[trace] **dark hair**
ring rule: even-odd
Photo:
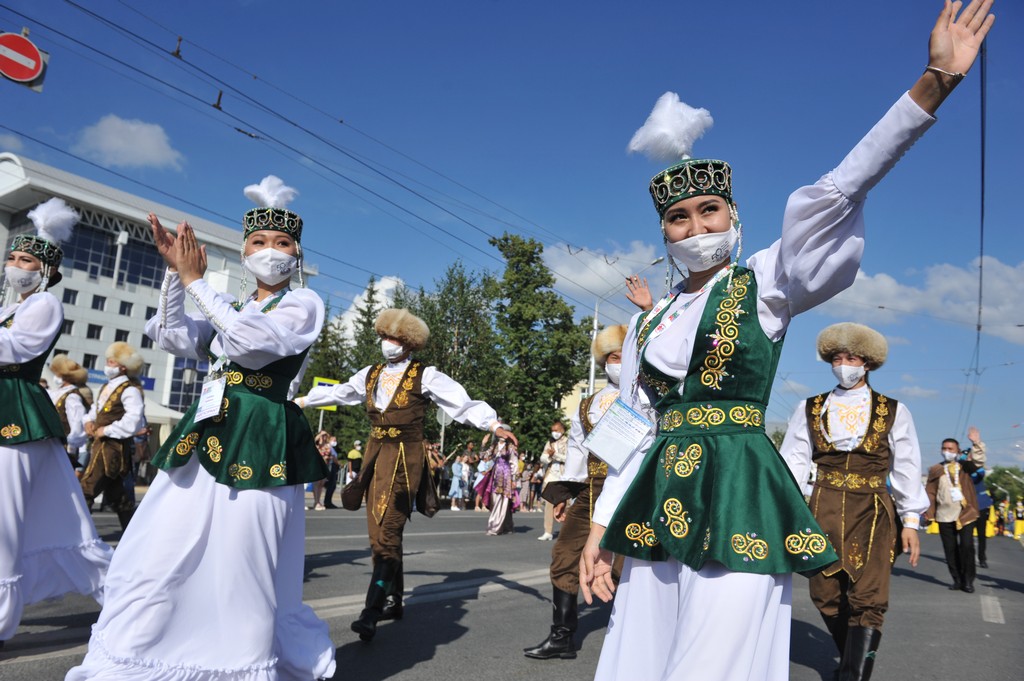
[[[943,445],[949,442],[953,442],[959,452],[960,446],[959,441],[953,438],[947,438],[942,441]]]
[[[563,421],[559,419],[560,420],[555,420],[551,425],[553,428],[556,424],[557,425],[561,426],[565,431],[566,429],[565,425]]]

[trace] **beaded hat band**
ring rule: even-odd
[[[670,167],[658,174],[651,180],[649,190],[659,216],[663,216],[666,210],[676,202],[695,196],[706,195],[718,195],[732,203],[731,167],[725,161],[706,159],[689,159]]]
[[[62,249],[54,243],[41,237],[30,234],[21,234],[14,237],[10,250],[24,252],[37,257],[44,265],[58,267],[62,261],[63,255]]]
[[[296,242],[300,242],[303,223],[302,219],[295,213],[284,208],[260,207],[251,209],[245,213],[243,220],[244,226],[243,240],[247,238],[252,232],[262,230],[270,230],[283,232],[294,238]]]

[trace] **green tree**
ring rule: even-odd
[[[1018,466],[1008,467],[995,466],[989,474],[983,480],[991,496],[997,502],[1007,499],[1007,496],[1011,497],[1013,503],[1024,497],[1024,472]]]
[[[495,324],[498,334],[497,345],[507,366],[504,394],[492,403],[511,424],[519,437],[522,450],[538,455],[548,437],[550,423],[561,417],[559,402],[583,376],[589,345],[588,330],[573,322],[573,309],[551,288],[556,281],[542,259],[543,245],[534,240],[506,233],[490,241],[505,257],[506,267],[498,285]]]

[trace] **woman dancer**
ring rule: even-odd
[[[303,374],[307,350],[318,336],[325,316],[323,302],[312,290],[289,288],[292,275],[301,269],[301,218],[284,207],[296,192],[271,175],[244,192],[260,206],[244,214],[243,268],[257,278],[254,290],[240,301],[216,292],[205,282],[206,256],[189,224],[179,224],[176,238],[166,231],[154,214],[149,217],[157,247],[167,266],[158,313],[147,323],[147,333],[164,351],[212,363],[203,393],[154,457],[153,464],[161,469],[118,547],[108,579],[107,598],[91,638],[85,661],[67,674],[67,680],[270,681],[276,679],[310,680],[334,674],[334,648],[326,625],[302,601],[304,542],[304,483],[322,479],[327,473],[304,416],[288,399]],[[191,297],[201,315],[185,315],[185,296]]]
[[[928,67],[919,79],[832,173],[789,197],[781,240],[737,267],[730,262],[740,225],[732,197],[731,169],[724,161],[688,158],[688,146],[703,129],[685,131],[674,151],[688,159],[656,175],[650,186],[669,254],[687,267],[689,275],[651,310],[636,317],[624,344],[622,398],[653,420],[657,430],[622,469],[609,474],[580,564],[585,599],[612,599],[612,551],[627,556],[596,678],[684,679],[696,672],[703,679],[754,681],[788,679],[791,572],[816,572],[837,559],[803,501],[800,490],[764,432],[764,411],[786,329],[793,316],[821,303],[853,283],[863,251],[863,202],[869,191],[934,121],[933,114],[970,68],[994,19],[988,12],[992,0],[975,0],[957,17],[960,3],[946,3],[930,37]],[[657,134],[665,109],[673,122],[695,111],[665,96],[631,146],[651,150],[666,138]]]
[[[68,238],[79,216],[61,200],[54,197],[28,213],[38,233],[16,235],[6,261],[4,295],[10,287],[17,297],[13,304],[0,307],[0,404],[4,404],[0,422],[0,646],[14,636],[26,605],[72,592],[88,595],[102,603],[102,585],[113,551],[99,539],[63,443],[66,434],[53,404],[39,382],[46,359],[57,342],[64,318],[62,304],[48,289],[62,280],[58,269],[64,254],[59,244]]]

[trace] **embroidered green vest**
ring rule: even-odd
[[[39,383],[46,361],[61,335],[58,331],[45,353],[23,364],[0,365],[0,404],[4,405],[0,423],[0,446],[10,446],[52,438],[65,441],[65,433],[52,401]],[[0,321],[0,327],[9,329],[13,327],[14,313]]]
[[[764,574],[819,571],[837,558],[804,501],[801,490],[764,430],[764,414],[783,343],[767,339],[757,318],[757,283],[749,269],[736,267],[730,288],[728,277],[713,285],[698,326],[687,374],[682,383],[656,370],[641,356],[640,383],[652,398],[658,415],[657,438],[644,456],[637,474],[608,525],[602,545],[614,552],[649,561],[666,560],[670,555],[695,570],[712,560],[731,570]],[[666,311],[638,328],[638,343],[642,343]]]
[[[232,362],[225,369],[226,386],[219,415],[195,422],[198,400],[190,406],[185,415],[152,459],[153,465],[165,470],[183,466],[191,456],[198,456],[202,467],[220,483],[237,489],[257,489],[315,482],[328,476],[328,470],[314,443],[313,434],[300,408],[287,398],[290,384],[301,370],[309,348],[296,355],[282,358],[258,369],[248,369]],[[283,294],[270,301],[262,310],[265,314],[276,307]],[[238,310],[244,303],[235,303]]]

